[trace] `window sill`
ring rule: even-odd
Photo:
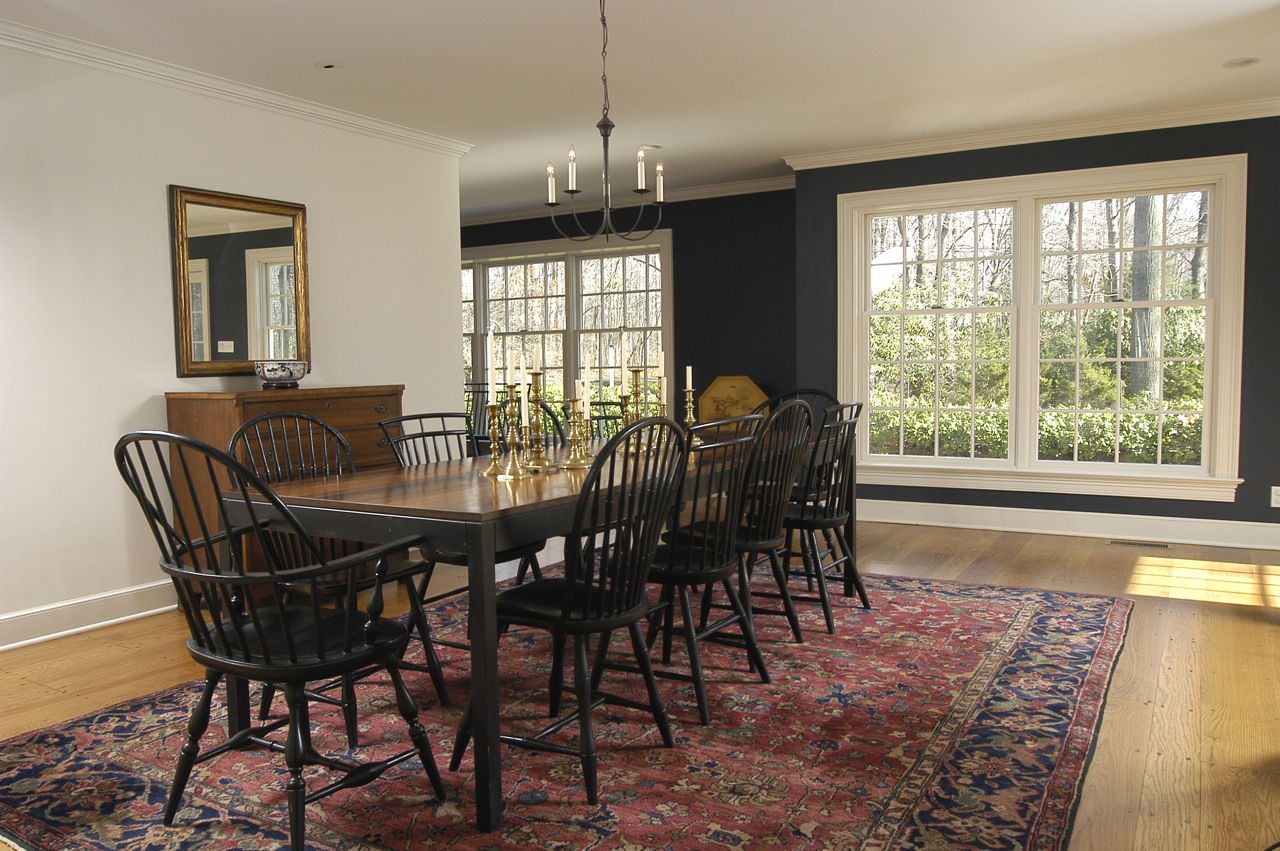
[[[1055,493],[1222,502],[1234,502],[1237,486],[1244,480],[1237,478],[1213,478],[1203,475],[1168,473],[1137,475],[1132,473],[1111,471],[1098,472],[1076,469],[1058,471],[1049,469],[1021,470],[994,467],[955,469],[859,461],[857,475],[858,483],[919,487],[954,488],[1006,491]]]

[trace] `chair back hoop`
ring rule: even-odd
[[[754,412],[767,414],[774,410],[781,402],[789,400],[799,399],[809,404],[813,418],[812,427],[814,433],[820,430],[825,421],[825,415],[829,408],[840,405],[838,398],[829,391],[816,388],[799,388],[776,394],[757,406]]]
[[[367,647],[365,631],[381,608],[370,605],[368,613],[356,610],[357,565],[351,562],[328,564],[301,523],[258,474],[227,453],[189,437],[160,431],[126,433],[115,445],[115,458],[120,474],[140,505],[160,551],[160,566],[173,582],[191,634],[190,647],[205,658],[243,666],[275,667],[335,663]],[[322,605],[321,588],[347,583],[346,608],[338,609]],[[306,558],[280,552],[277,544],[287,538]],[[259,550],[250,568],[244,554],[251,545]]]
[[[479,448],[465,412],[428,412],[401,416],[380,421],[379,425],[402,468],[465,459],[479,454]]]
[[[788,505],[809,445],[813,416],[809,403],[800,398],[779,401],[764,421],[750,461],[745,481],[741,526],[738,534],[739,542],[763,544],[781,539]]]
[[[682,426],[667,418],[645,418],[622,429],[600,450],[584,479],[574,514],[574,531],[565,540],[565,577],[571,589],[564,602],[561,618],[566,621],[623,622],[648,605],[646,583],[654,554],[686,470],[687,447]]]
[[[319,417],[301,412],[269,412],[255,417],[242,424],[230,438],[227,451],[269,484],[354,473],[356,469],[353,453],[348,442],[338,429]],[[302,567],[312,563],[313,550],[302,545],[289,533],[269,530],[265,533],[272,538],[274,551],[280,554],[289,568]],[[337,559],[365,548],[361,542],[314,536],[310,543],[329,559]]]
[[[765,417],[759,413],[695,424],[688,431],[688,474],[683,479],[672,514],[671,527],[659,549],[656,565],[672,573],[708,574],[734,566],[737,560],[736,549],[746,475]]]
[[[591,437],[596,440],[606,440],[614,436],[621,430],[624,418],[622,405],[620,401],[592,401],[591,406]]]
[[[228,453],[237,458],[269,484],[356,472],[353,454],[347,440],[335,427],[318,417],[302,412],[269,412],[252,418],[241,425],[233,434],[228,445]]]
[[[800,518],[814,520],[834,519],[847,515],[851,508],[850,502],[854,494],[853,484],[856,473],[856,427],[862,408],[861,401],[834,406],[827,411],[825,425],[817,432],[801,472],[801,477],[796,490]]]
[[[478,440],[487,439],[489,425],[487,407],[488,401],[488,385],[483,382],[464,383],[464,410],[467,417],[471,432]]]

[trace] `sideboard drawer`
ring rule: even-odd
[[[403,385],[368,386],[166,394],[170,430],[191,436],[222,449],[226,448],[233,432],[244,422],[266,413],[300,412],[321,418],[337,428],[351,444],[357,469],[393,465],[397,463],[378,426],[380,420],[401,415]]]

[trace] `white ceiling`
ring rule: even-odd
[[[794,174],[787,158],[800,165],[840,159],[811,156],[831,152],[918,150],[949,140],[1041,137],[1055,128],[1076,133],[1136,127],[1189,116],[1212,119],[1280,113],[1280,4],[1267,0],[658,0],[615,0],[608,6],[608,69],[615,193],[633,186],[635,147],[661,144],[669,199],[730,184],[769,186]],[[577,145],[580,169],[600,168],[601,30],[596,0],[0,0],[0,19],[471,144],[460,162],[462,215],[473,220],[530,210],[545,200],[545,166],[550,159],[561,171],[568,143]],[[1223,63],[1245,56],[1262,62],[1230,70]]]

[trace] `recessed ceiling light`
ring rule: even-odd
[[[332,62],[321,62],[315,64],[315,68],[320,70],[329,71],[338,70],[343,68],[342,63]]]
[[[1234,69],[1243,68],[1258,64],[1261,60],[1256,57],[1240,57],[1223,63],[1223,68]]]

